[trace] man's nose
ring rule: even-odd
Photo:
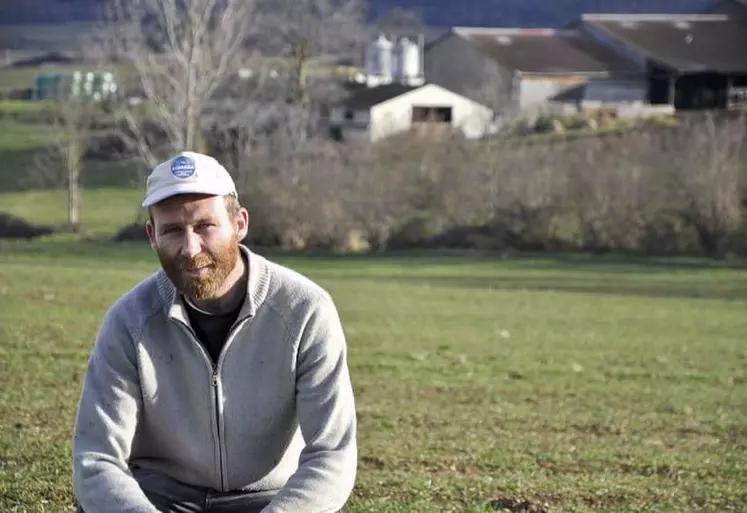
[[[197,234],[190,230],[188,230],[185,235],[182,247],[182,256],[188,258],[193,258],[200,254],[202,250],[200,237]]]

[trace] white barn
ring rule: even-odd
[[[491,109],[472,100],[434,84],[427,84],[413,86],[399,83],[392,83],[372,87],[364,85],[351,88],[348,98],[331,108],[328,121],[333,137],[346,140],[364,138],[374,142],[398,134],[412,130],[424,129],[458,131],[466,138],[471,139],[479,138],[494,132],[494,113]]]

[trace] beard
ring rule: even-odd
[[[239,258],[238,236],[234,234],[228,242],[210,251],[205,251],[192,258],[165,255],[160,249],[156,251],[164,272],[180,292],[190,299],[195,300],[206,300],[215,298],[228,276],[234,268]],[[209,268],[201,276],[190,276],[189,271],[203,268]]]

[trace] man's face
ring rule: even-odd
[[[238,261],[239,255],[238,243],[246,234],[248,216],[243,208],[236,217],[230,215],[226,207],[226,200],[221,196],[179,195],[167,199],[154,206],[151,211],[152,219],[147,222],[146,228],[151,244],[157,255],[166,274],[179,290],[189,298],[195,300],[217,299],[227,292],[224,283]]]

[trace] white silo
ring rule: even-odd
[[[393,51],[391,65],[393,80],[397,82],[404,82],[403,77],[403,69],[402,48],[402,43],[405,38],[400,38],[398,42],[395,45]]]
[[[387,83],[391,82],[392,70],[392,59],[393,43],[387,39],[385,35],[381,34],[377,39],[370,44],[367,50],[366,61],[366,73],[369,78],[369,83]]]
[[[419,45],[405,36],[399,40],[396,50],[398,66],[396,72],[397,79],[403,83],[414,84],[421,79],[421,54]]]

